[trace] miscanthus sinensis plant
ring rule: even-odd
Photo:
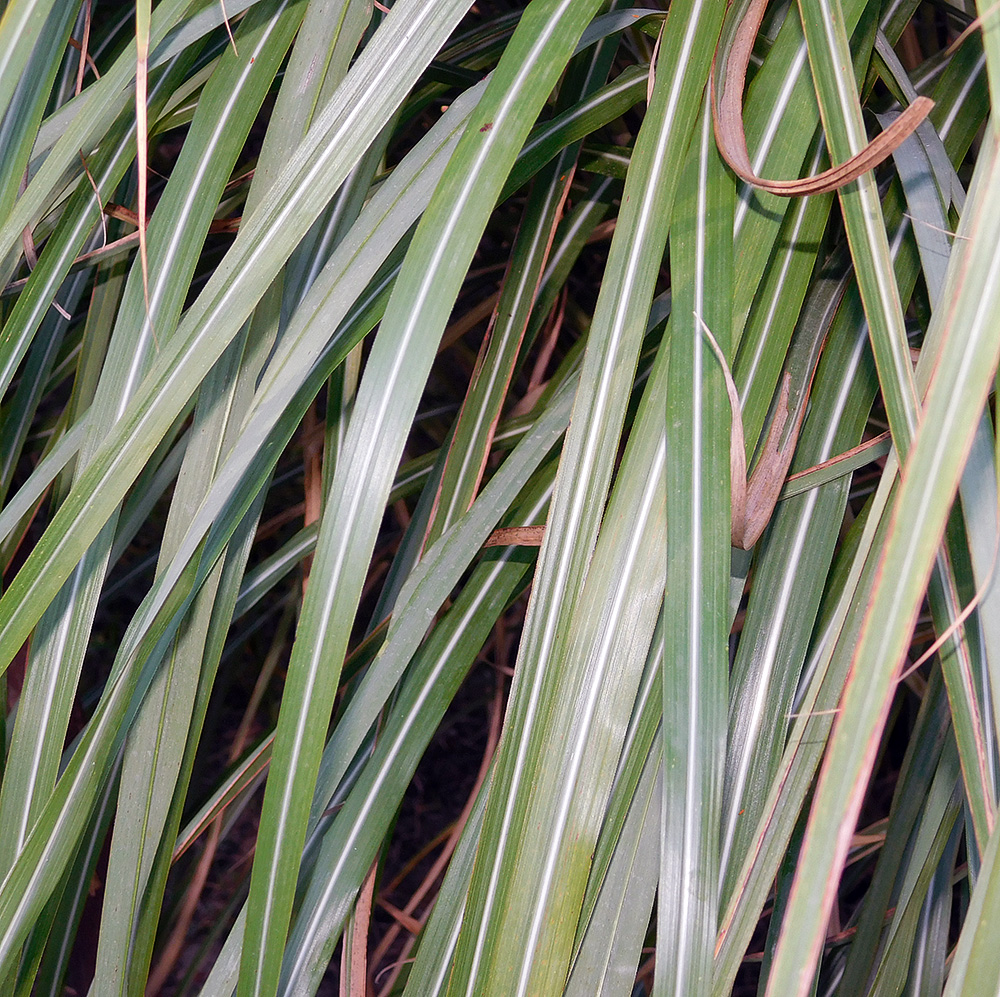
[[[996,433],[991,396],[1000,348],[1000,127],[1000,9],[968,0],[682,0],[638,6],[607,0],[302,0],[7,0],[0,16],[0,665],[5,670],[0,798],[0,993],[14,995],[472,995],[987,994],[998,990],[1000,642]]]

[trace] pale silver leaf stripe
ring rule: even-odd
[[[660,635],[663,625],[663,611],[661,606],[660,618],[657,625],[659,632],[654,635],[642,679],[636,695],[632,718],[638,718],[646,708],[651,698],[661,699],[662,680],[661,675],[663,665],[664,643]],[[630,754],[635,750],[634,746],[640,732],[638,723],[631,722],[622,745],[621,756],[622,761],[612,789],[612,796],[622,774],[621,770]],[[662,706],[658,712],[662,715]]]
[[[452,967],[453,957],[464,921],[475,850],[480,837],[485,809],[495,771],[491,764],[472,808],[422,937],[415,962],[405,986],[404,997],[437,997],[446,989]]]
[[[984,51],[978,58],[973,71],[968,75],[941,125],[938,130],[939,135],[943,140],[952,128],[967,99],[969,93],[978,81],[979,75],[986,67],[986,56]]]
[[[52,707],[57,689],[58,672],[52,672],[42,698],[43,706],[38,718],[39,723],[27,732],[32,739],[24,798],[14,831],[13,851],[15,855],[20,852],[37,812],[35,801],[37,776],[45,749],[50,746],[51,738],[48,733],[48,720],[53,711]],[[62,658],[70,636],[72,619],[66,616],[61,622],[56,631],[50,659],[58,663]],[[81,573],[75,570],[71,580],[70,599],[75,601],[83,581]]]
[[[234,23],[237,16],[262,0],[225,0],[225,2],[207,4],[199,11],[190,15],[176,28],[167,34],[163,29],[159,33],[162,41],[153,49],[153,32],[151,31],[149,63],[149,69],[157,67],[165,61],[211,31],[227,22]],[[156,18],[160,11],[158,7],[153,10],[153,28],[156,29]],[[172,16],[175,22],[184,12],[183,8]],[[192,6],[192,0],[182,0],[185,6]]]
[[[635,88],[638,80],[645,79],[647,74],[633,67],[625,70],[599,91],[605,101],[611,102],[621,95],[626,94]],[[571,131],[575,123],[586,117],[590,110],[589,101],[583,101],[560,114],[558,119],[564,128]],[[544,126],[526,141],[522,150],[522,156],[530,156],[532,152],[546,142],[546,134]]]
[[[657,145],[649,178],[642,191],[631,233],[621,285],[611,290],[609,283],[602,285],[600,298],[613,294],[617,300],[627,301],[631,298],[641,249],[645,247],[647,232],[653,223],[652,195],[659,185],[659,178],[666,161],[665,152],[680,98],[683,80],[694,43],[701,12],[708,0],[695,5],[689,17],[676,70],[672,79],[666,111],[657,136]],[[569,508],[560,518],[560,533],[557,544],[552,538],[554,517],[550,515],[550,527],[540,553],[535,586],[557,593],[565,590],[579,530],[585,491],[577,487],[569,496]],[[495,853],[491,865],[484,908],[478,928],[466,994],[473,997],[486,939],[485,927],[491,919],[514,812],[514,804],[524,773],[529,743],[528,737],[522,737],[518,747]],[[541,622],[530,611],[526,627],[533,639],[530,653],[538,661],[546,660],[550,655],[560,614],[558,604],[549,604]],[[590,422],[600,426],[608,405],[613,368],[604,370],[589,403]],[[578,462],[572,472],[576,482],[589,480],[596,458],[597,438],[595,434],[581,440]],[[608,356],[615,356],[624,333],[625,309],[613,308],[606,337]],[[523,730],[532,729],[541,691],[540,670],[528,697]],[[573,487],[573,483],[559,484],[568,473],[561,469],[553,508],[561,506],[562,490]],[[574,420],[567,439],[581,435],[583,424]],[[522,652],[528,643],[522,639]]]
[[[75,926],[89,895],[89,889],[79,889],[75,894],[73,908],[66,912],[67,916],[61,924],[57,921],[49,940],[48,945],[58,942],[55,960],[57,965],[66,966],[75,940]],[[107,826],[101,819],[113,806],[119,783],[117,777],[113,774],[106,784],[94,809],[94,816],[89,835],[81,839],[79,850],[80,855],[97,853],[102,848]],[[65,990],[60,988],[58,994],[54,988],[47,992],[48,997],[63,997]],[[35,997],[46,997],[46,992],[36,985]],[[54,986],[59,980],[54,974],[51,981]]]
[[[902,7],[906,0],[891,0],[884,9],[879,23],[884,27],[889,22],[896,12]]]
[[[451,969],[451,958],[455,950],[461,931],[466,902],[463,903],[457,914],[449,940],[449,944],[445,956],[440,961],[437,974],[429,994],[435,997],[444,991]]]
[[[647,762],[636,788],[633,801],[620,832],[606,876],[598,889],[594,917],[588,924],[572,964],[564,997],[611,997],[622,993],[633,984],[635,975],[633,965],[625,965],[619,950],[623,934],[623,924],[638,911],[645,917],[642,930],[646,927],[654,896],[647,897],[648,903],[639,904],[632,888],[635,884],[637,863],[644,862],[642,869],[647,874],[658,862],[662,801],[662,739],[656,739],[648,753]],[[648,878],[650,894],[655,894],[655,875]],[[602,917],[597,913],[604,897],[609,898]],[[587,947],[599,949],[599,958],[593,958]],[[616,894],[612,897],[609,891],[613,888]]]
[[[590,217],[588,212],[581,212],[577,215],[568,215],[566,219],[568,223],[563,231],[561,229],[561,237],[565,245],[569,244],[588,222]],[[554,270],[559,264],[559,260],[551,258],[543,271],[539,284],[539,288],[544,288],[553,277]],[[604,193],[609,187],[611,182],[609,177],[608,183],[601,186],[600,193]]]

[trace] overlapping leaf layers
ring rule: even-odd
[[[433,995],[986,994],[1000,986],[997,733],[1000,726],[1000,604],[996,437],[991,396],[1000,348],[1000,137],[989,110],[1000,85],[1000,11],[953,0],[797,0],[797,4],[679,0],[646,8],[609,0],[225,0],[9,0],[0,17],[0,555],[0,664],[6,673],[0,816],[0,994],[272,996],[324,993]]]

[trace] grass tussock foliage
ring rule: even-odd
[[[9,0],[0,17],[0,689],[0,994],[243,997],[310,995],[937,995],[996,993],[1000,759],[1000,537],[993,393],[1000,342],[1000,135],[990,109],[1000,86],[1000,12],[959,0],[677,1],[639,6],[613,0],[137,0]]]

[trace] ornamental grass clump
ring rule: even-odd
[[[990,107],[1000,85],[1000,10],[945,0],[676,1],[642,7],[611,0],[137,0],[9,0],[0,16],[0,685],[0,994],[226,997],[486,995],[947,995],[995,993],[1000,700],[1000,508],[993,392],[1000,353],[1000,135]]]

